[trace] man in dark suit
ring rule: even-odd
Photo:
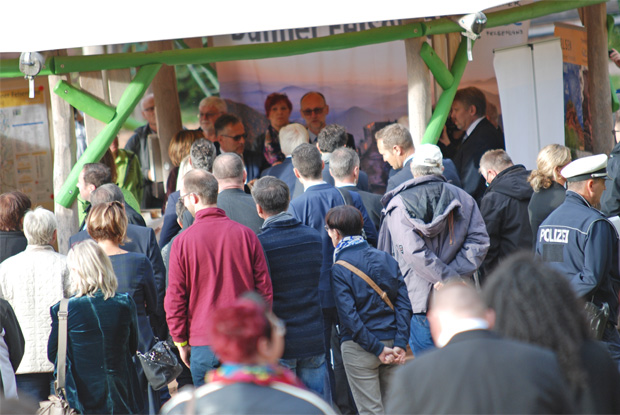
[[[486,99],[482,91],[474,87],[457,90],[451,110],[451,117],[457,128],[465,132],[460,147],[453,160],[459,174],[463,189],[473,197],[479,203],[485,191],[485,181],[479,173],[479,160],[486,151],[494,149],[505,149],[503,134],[490,122],[486,119]]]
[[[280,129],[279,136],[281,150],[286,157],[283,162],[266,169],[262,172],[261,177],[267,176],[267,175],[276,177],[285,182],[289,188],[291,199],[297,188],[303,193],[303,187],[295,175],[293,169],[292,158],[291,156],[296,147],[303,143],[309,143],[308,130],[300,124],[296,123],[292,123]]]
[[[386,192],[391,191],[399,185],[412,178],[410,170],[410,166],[415,150],[412,138],[410,132],[402,125],[396,123],[387,126],[377,132],[375,136],[379,153],[383,156],[383,160],[388,163],[396,172],[388,180]]]
[[[329,166],[331,155],[336,149],[347,146],[347,134],[345,128],[336,124],[329,124],[319,133],[317,140],[317,146],[321,154],[325,165],[323,169],[323,180],[328,183],[334,185],[334,179],[331,174]],[[366,173],[360,170],[358,176],[358,180],[356,185],[360,190],[369,191],[368,177]]]
[[[152,266],[157,290],[158,300],[158,305],[155,319],[151,318],[151,323],[156,335],[160,338],[167,338],[167,331],[163,305],[166,286],[166,271],[155,234],[152,228],[128,224],[127,229],[127,242],[120,247],[123,249],[132,252],[142,253],[148,258]],[[96,189],[91,195],[91,202],[93,206],[102,203],[106,203],[116,201],[123,203],[124,199],[122,192],[115,184],[106,184]],[[91,238],[87,230],[83,230],[70,237],[69,242],[70,249],[75,244],[84,240]]]
[[[247,174],[244,169],[243,160],[236,154],[232,153],[228,153],[217,156],[213,165],[213,174],[217,180],[218,184],[218,188],[217,207],[223,210],[229,218],[250,228],[257,234],[259,233],[263,223],[263,219],[259,217],[256,209],[256,205],[251,195],[244,192],[244,185]]]
[[[381,212],[383,208],[381,201],[381,195],[376,194],[361,190],[356,185],[360,171],[359,169],[360,161],[359,157],[355,151],[344,147],[335,150],[331,155],[329,166],[330,172],[334,179],[335,185],[338,189],[358,193],[370,217],[378,232],[380,226]]]
[[[200,138],[191,145],[189,163],[192,168],[199,168],[211,172],[216,155],[216,147],[210,140]],[[164,246],[175,236],[180,232],[181,228],[177,222],[176,205],[180,195],[180,189],[169,195],[164,220],[160,234],[160,246]],[[193,222],[193,218],[187,210],[183,218],[188,227]]]
[[[489,330],[494,323],[494,313],[485,306],[477,290],[459,281],[453,281],[439,288],[432,297],[428,318],[434,341],[439,348],[421,355],[397,372],[392,382],[386,413],[391,414],[433,413],[546,413],[551,414],[570,413],[572,406],[570,391],[553,352],[537,346],[501,338]]]

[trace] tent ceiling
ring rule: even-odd
[[[239,2],[226,1],[186,0],[167,2],[136,0],[109,0],[105,2],[80,2],[61,0],[57,1],[35,1],[26,6],[24,2],[6,2],[2,5],[4,18],[0,30],[0,52],[42,51],[86,46],[107,45],[169,39],[174,39],[295,28],[437,16],[460,15],[488,9],[511,2],[504,0],[436,0],[432,1],[414,0],[385,0],[378,2],[368,2],[333,0],[310,0],[297,3],[287,0],[250,1],[246,0]]]

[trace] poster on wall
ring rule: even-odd
[[[52,164],[47,112],[43,90],[41,86],[36,89],[35,99],[28,98],[29,90],[25,89],[4,90],[0,91],[0,193],[17,190],[24,192],[30,197],[33,205],[53,201]]]
[[[565,127],[565,145],[571,149],[592,152],[591,116],[589,110],[589,94],[587,78],[588,74],[587,57],[587,34],[585,28],[562,23],[555,23],[554,36],[561,38],[563,65],[564,99]]]

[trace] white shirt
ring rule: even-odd
[[[482,329],[489,329],[488,321],[478,318],[465,318],[463,319],[458,319],[453,321],[451,325],[442,324],[442,329],[443,329],[436,342],[438,347],[444,347],[456,334],[467,331]]]

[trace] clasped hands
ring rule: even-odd
[[[405,363],[406,351],[399,347],[394,347],[392,348],[385,346],[383,350],[379,356],[380,361],[384,364],[397,364],[401,365]]]

